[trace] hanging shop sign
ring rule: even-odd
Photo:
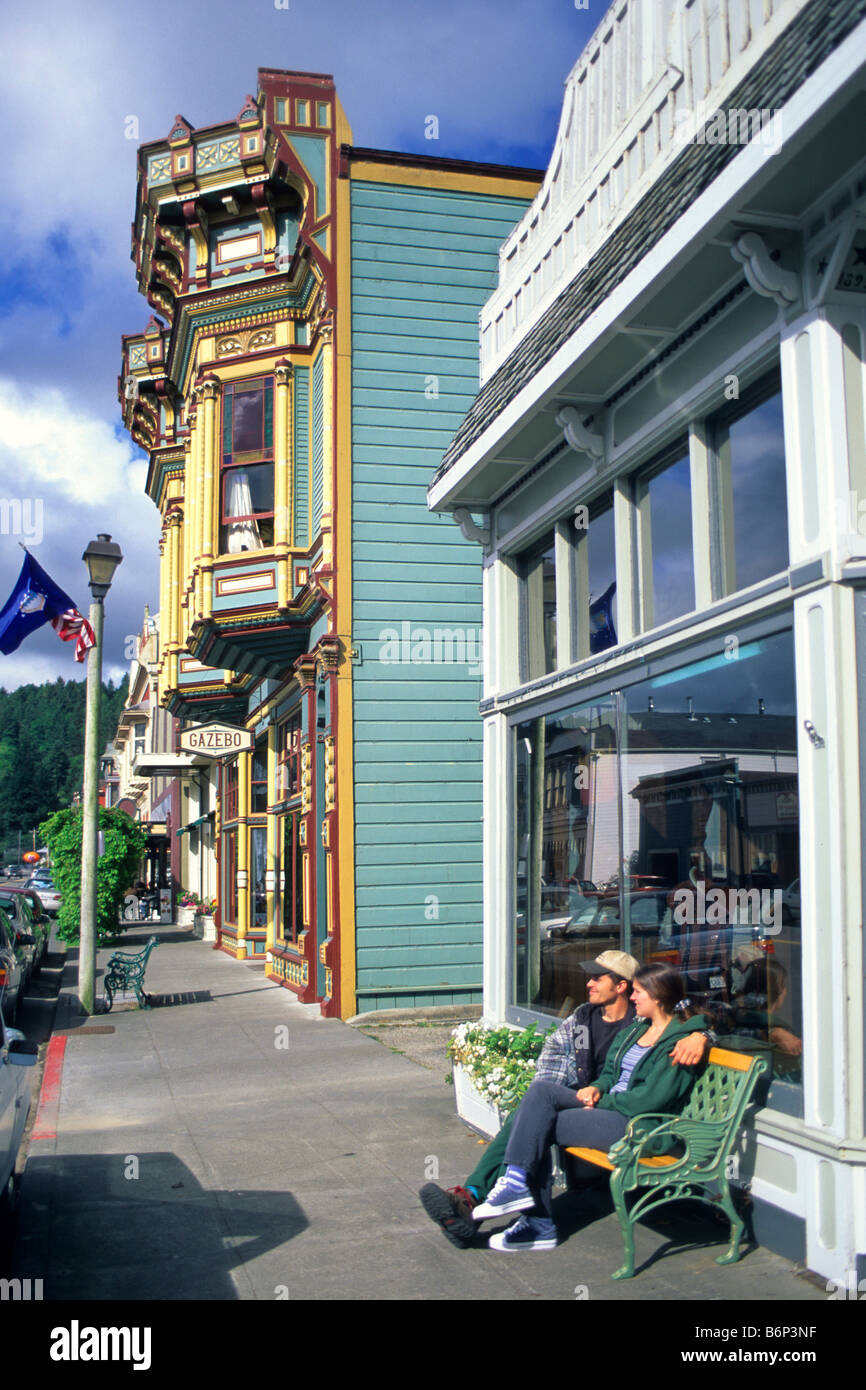
[[[252,732],[244,729],[217,722],[184,729],[180,734],[180,747],[181,751],[215,758],[244,751],[252,750],[254,742]]]

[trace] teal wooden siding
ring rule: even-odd
[[[309,416],[310,406],[309,367],[296,367],[294,373],[294,499],[293,504],[294,526],[294,544],[307,546],[309,534],[309,518],[310,464],[309,460],[310,434]]]
[[[323,492],[324,428],[324,358],[320,354],[313,366],[313,446],[312,450],[313,472],[313,539],[318,535],[322,516]]]
[[[527,201],[376,184],[352,183],[353,640],[363,654],[354,671],[355,876],[358,1007],[361,1012],[382,1008],[478,1002],[482,983],[482,734],[480,716],[481,555],[478,546],[465,541],[452,521],[427,512],[425,492],[442,455],[478,389],[478,310],[497,284],[498,248],[525,210]]]

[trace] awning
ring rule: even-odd
[[[179,836],[184,834],[201,825],[206,822],[213,820],[215,816],[215,811],[211,811],[206,814],[192,821],[186,825],[178,829],[175,833]]]
[[[132,774],[135,779],[162,776],[170,778],[198,772],[209,766],[211,760],[191,754],[152,753],[138,755],[133,763]]]

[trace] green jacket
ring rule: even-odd
[[[708,1025],[702,1014],[687,1020],[673,1019],[667,1026],[658,1041],[639,1059],[630,1077],[627,1090],[612,1095],[607,1094],[620,1076],[622,1058],[650,1026],[647,1020],[639,1020],[630,1028],[623,1030],[609,1048],[603,1069],[597,1081],[592,1084],[603,1093],[598,1103],[598,1109],[614,1110],[630,1118],[645,1113],[681,1113],[698,1073],[698,1068],[681,1066],[670,1061],[670,1055],[677,1042],[686,1035],[704,1030]]]

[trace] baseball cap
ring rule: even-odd
[[[613,972],[629,981],[633,980],[636,973],[640,966],[638,961],[632,956],[624,952],[616,950],[609,950],[601,953],[593,960],[580,962],[581,966],[585,973],[596,976]]]

